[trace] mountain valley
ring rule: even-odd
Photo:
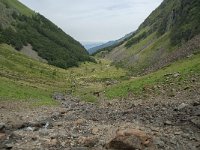
[[[161,5],[150,14],[137,30],[109,45],[96,49],[91,56],[82,45],[42,15],[33,11],[17,0],[0,0],[0,127],[0,149],[4,150],[11,149],[16,150],[20,149],[57,150],[150,150],[198,150],[200,146],[200,15],[199,11],[200,5],[199,0],[164,0]]]

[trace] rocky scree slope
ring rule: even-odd
[[[44,107],[32,110],[22,109],[19,111],[13,106],[5,104],[1,104],[0,112],[4,115],[1,116],[0,131],[0,148],[3,149],[45,149],[90,150],[108,150],[128,149],[132,150],[136,149],[141,150],[152,150],[161,149],[166,150],[170,149],[183,150],[192,149],[197,150],[199,149],[200,135],[199,109],[200,105],[199,97],[200,91],[196,88],[186,93],[182,93],[178,96],[173,98],[165,97],[152,97],[147,101],[137,99],[139,100],[130,101],[129,99],[120,101],[100,101],[98,105],[79,101],[79,100],[70,96],[57,93],[53,96],[56,100],[60,102],[62,106],[50,108]],[[12,109],[11,113],[7,112]]]

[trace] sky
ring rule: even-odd
[[[149,15],[149,14],[159,6],[163,0],[18,0],[33,10],[40,13],[53,22],[67,33],[77,40],[83,43],[88,42],[104,42],[118,39],[131,32],[136,30],[139,26]]]

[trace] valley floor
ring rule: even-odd
[[[102,101],[95,104],[84,102],[70,96],[65,96],[58,94],[54,95],[55,101],[59,102],[60,106],[48,107],[44,106],[37,108],[30,108],[27,103],[21,102],[15,102],[11,103],[7,102],[2,102],[0,105],[0,118],[1,122],[0,127],[1,132],[0,135],[0,149],[43,149],[87,150],[115,149],[116,140],[119,147],[128,144],[130,149],[153,149],[180,150],[197,150],[200,146],[200,89],[198,84],[195,88],[177,94],[173,97],[161,96],[153,97],[149,97],[145,100],[131,97],[126,99],[110,101]],[[133,129],[139,133],[131,137],[132,139],[115,138],[117,131],[124,130],[128,131]],[[143,134],[150,139],[146,144],[142,142]],[[124,150],[129,148],[120,148]],[[122,142],[119,140],[125,140]]]
[[[20,149],[27,150],[25,149],[52,150],[56,149],[73,150],[95,150],[116,149],[121,150],[148,149],[153,150],[157,149],[172,150],[198,150],[200,147],[200,62],[200,54],[198,53],[171,64],[158,71],[142,76],[134,77],[129,75],[127,71],[112,65],[106,60],[100,60],[96,63],[86,63],[82,64],[77,68],[71,68],[67,70],[61,69],[35,61],[17,52],[11,47],[7,45],[0,45],[0,141],[0,149],[12,149],[16,150]],[[65,95],[60,93],[67,93]]]

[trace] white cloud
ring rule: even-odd
[[[131,32],[137,29],[137,28],[144,20],[163,0],[101,0],[57,0],[59,1],[51,0],[19,0],[28,6],[32,9],[40,13],[52,21],[60,27],[67,33],[76,39],[80,41],[107,41],[117,39],[123,36],[127,33]]]

